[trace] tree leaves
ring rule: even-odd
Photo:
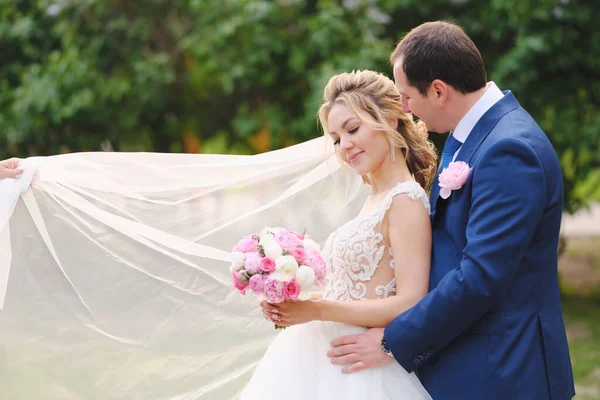
[[[184,0],[177,2],[162,0],[109,0],[57,1],[34,0],[26,2],[0,2],[0,145],[5,156],[42,154],[110,148],[120,151],[193,151],[249,153],[271,149],[314,138],[320,134],[315,117],[327,79],[338,72],[372,68],[392,76],[388,58],[396,42],[411,28],[427,20],[455,20],[474,39],[482,53],[490,77],[503,89],[511,89],[548,135],[555,146],[565,172],[566,210],[573,211],[599,196],[595,186],[600,166],[598,131],[600,127],[600,45],[600,4],[591,0],[493,0],[488,2],[433,0],[425,2],[421,0]]]

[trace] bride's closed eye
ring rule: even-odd
[[[353,128],[349,130],[348,129],[348,134],[351,134],[349,135],[356,133],[359,128],[360,127],[355,127],[357,128]],[[333,143],[334,145],[338,145],[340,144],[340,140],[338,137],[336,140],[335,138]]]

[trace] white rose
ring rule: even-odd
[[[289,256],[282,256],[278,257],[275,261],[275,271],[270,275],[274,279],[283,282],[287,282],[292,280],[296,274],[298,268],[298,264],[294,257],[287,255]]]
[[[303,246],[305,249],[314,250],[320,251],[320,245],[318,244],[308,237],[308,235],[305,235],[303,243]]]
[[[275,240],[273,235],[269,233],[267,233],[262,235],[261,235],[259,239],[259,244],[264,245],[262,246],[274,243],[277,244],[277,243]]]
[[[230,269],[230,271],[238,271],[242,269],[244,265],[244,254],[240,252],[232,252],[231,257],[232,263]]]
[[[296,279],[302,291],[307,291],[312,288],[315,282],[316,278],[315,273],[313,269],[304,265],[299,267],[296,273]]]
[[[274,241],[273,242],[269,242],[266,244],[261,244],[266,257],[267,257],[273,260],[277,260],[282,254],[283,251],[281,247]]]

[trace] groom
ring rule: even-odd
[[[465,163],[471,168],[466,181],[448,182],[446,173],[434,181],[430,199],[433,240],[430,291],[419,303],[396,318],[385,330],[372,329],[361,335],[343,337],[334,340],[329,355],[335,364],[347,365],[343,371],[349,373],[395,360],[409,372],[417,371],[423,384],[435,400],[526,399],[571,399],[574,395],[573,378],[559,294],[557,252],[563,202],[562,176],[557,156],[545,134],[509,91],[501,92],[493,82],[486,83],[486,74],[479,51],[470,39],[458,26],[443,22],[430,22],[413,29],[397,46],[391,57],[396,85],[402,95],[404,111],[416,114],[432,132],[451,132],[443,151],[440,168],[452,170]],[[440,182],[451,186],[440,195]]]

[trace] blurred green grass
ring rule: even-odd
[[[600,400],[600,237],[572,237],[567,240],[566,249],[559,261],[559,268],[561,275],[561,283],[563,307],[576,386],[576,400]]]

